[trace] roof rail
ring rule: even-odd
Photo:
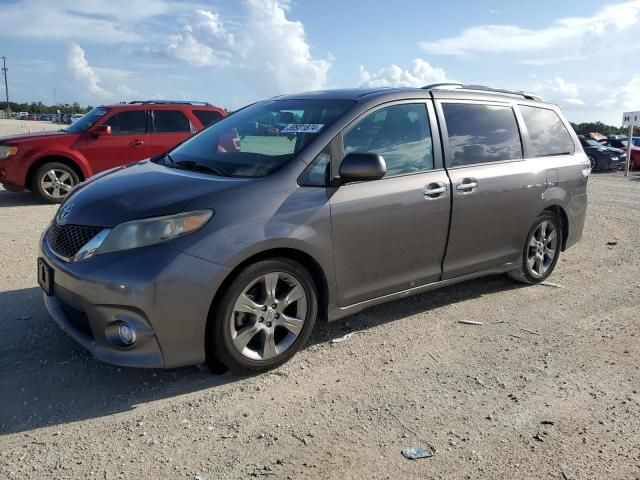
[[[503,94],[517,96],[530,100],[542,101],[542,98],[530,93],[518,90],[513,90],[494,88],[482,85],[469,84],[465,84],[453,82],[444,82],[442,83],[438,83],[427,85],[421,88],[429,90],[447,87],[454,87],[454,89],[485,92],[490,93]]]
[[[131,101],[127,104],[160,104],[158,105],[167,104],[193,105],[206,106],[212,106],[209,102],[193,101],[184,101],[162,100],[137,100],[135,101]]]

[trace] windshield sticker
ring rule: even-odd
[[[281,130],[279,134],[304,133],[316,133],[320,131],[324,126],[324,124],[289,124]]]

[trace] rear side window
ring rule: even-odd
[[[181,112],[177,110],[156,110],[153,112],[154,122],[154,129],[155,133],[187,133],[191,132],[191,124],[185,115]]]
[[[555,155],[570,154],[574,153],[575,149],[574,143],[570,135],[565,126],[555,111],[543,108],[520,105],[520,110],[524,120],[529,136],[532,156],[537,157]]]
[[[511,107],[480,104],[466,104],[444,103],[442,106],[447,128],[450,152],[453,167],[463,166],[484,163],[511,160],[523,158],[521,140],[514,112]]]
[[[425,104],[419,103],[392,106],[378,110],[364,117],[346,132],[343,137],[344,153],[378,153],[382,155],[387,167],[387,177],[428,171],[433,169],[433,148],[430,128]]]
[[[217,111],[205,110],[193,110],[193,113],[200,122],[206,127],[218,121],[223,117],[221,113]]]
[[[146,133],[146,114],[145,110],[133,110],[131,111],[125,111],[118,113],[105,121],[104,125],[111,126],[112,134],[118,135]]]

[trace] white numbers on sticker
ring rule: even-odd
[[[316,133],[320,131],[324,126],[324,124],[289,124],[281,130],[279,134],[298,133]]]

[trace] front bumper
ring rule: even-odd
[[[205,359],[205,336],[208,313],[214,294],[230,270],[224,267],[177,251],[165,245],[160,245],[100,255],[74,263],[66,263],[54,255],[45,241],[40,243],[40,255],[53,270],[53,296],[44,295],[46,307],[53,320],[70,336],[100,360],[121,366],[167,368],[202,363]],[[136,342],[130,347],[119,346],[113,340],[114,327],[123,320],[136,330]]]

